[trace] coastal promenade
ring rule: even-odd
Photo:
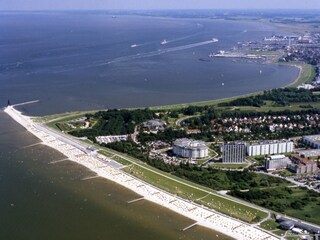
[[[203,226],[220,232],[236,239],[245,240],[275,240],[279,238],[261,229],[254,225],[251,225],[216,212],[213,210],[176,196],[160,189],[130,175],[121,170],[121,165],[106,157],[88,150],[85,145],[73,138],[62,133],[58,133],[43,125],[32,120],[32,118],[23,115],[12,106],[7,106],[4,111],[17,122],[42,141],[42,143],[64,154],[70,160],[86,167],[94,172],[99,176],[115,182],[143,196],[137,200],[144,199],[155,203],[172,210],[177,213],[189,218],[196,222],[182,230],[186,230],[190,227],[197,225]]]

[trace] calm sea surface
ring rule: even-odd
[[[178,19],[132,16],[119,16],[115,18],[105,14],[73,13],[42,13],[26,14],[2,13],[0,17],[0,106],[5,105],[8,98],[13,102],[20,102],[38,99],[42,102],[33,106],[25,106],[24,110],[31,114],[46,114],[74,110],[118,107],[134,107],[202,101],[232,96],[283,86],[293,81],[297,77],[298,69],[288,66],[266,65],[255,63],[235,63],[229,59],[213,59],[209,62],[198,60],[202,58],[207,59],[210,53],[229,49],[236,45],[238,41],[251,40],[260,40],[264,37],[279,32],[274,27],[257,23],[207,19]],[[213,38],[218,38],[220,42],[214,43],[208,42]],[[169,42],[164,45],[159,44],[164,40]]]
[[[118,107],[132,107],[180,103],[214,99],[242,94],[286,85],[297,77],[298,71],[292,67],[239,62],[235,63],[228,59],[214,59],[208,62],[198,60],[207,57],[210,52],[229,49],[241,40],[256,40],[279,31],[273,27],[256,23],[206,19],[177,19],[131,16],[118,16],[114,18],[105,14],[67,13],[0,13],[0,106],[4,106],[9,98],[13,103],[40,99],[39,103],[20,107],[27,114],[41,115],[76,110]],[[197,226],[185,232],[179,231],[193,222],[192,221],[146,201],[142,201],[128,205],[126,201],[134,199],[137,195],[117,185],[102,179],[80,180],[84,177],[93,175],[89,170],[67,161],[56,164],[47,164],[51,161],[63,159],[62,155],[53,150],[41,145],[23,148],[39,141],[0,111],[0,239],[12,240],[47,239],[113,239],[226,239],[220,234]],[[219,43],[208,43],[213,37],[219,39]],[[164,45],[159,43],[165,39],[169,42]]]

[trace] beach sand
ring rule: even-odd
[[[275,240],[279,238],[255,226],[221,214],[213,210],[176,196],[140,180],[126,173],[120,169],[119,164],[99,154],[93,154],[86,150],[85,146],[75,140],[61,134],[58,134],[38,123],[33,121],[31,117],[25,116],[20,112],[16,110],[13,106],[7,106],[4,111],[17,122],[42,141],[46,145],[62,153],[70,160],[86,167],[97,174],[97,175],[117,183],[135,192],[140,195],[145,199],[169,209],[179,214],[189,218],[195,221],[195,225],[203,226],[222,233],[236,239],[247,240],[257,240],[262,239]]]

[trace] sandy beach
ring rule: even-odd
[[[292,64],[290,65],[299,69],[299,72],[297,78],[291,83],[284,87],[290,87],[294,85],[298,82],[299,82],[301,75],[303,70],[301,66],[294,64]]]
[[[133,201],[137,201],[144,199],[160,205],[195,221],[194,225],[198,225],[206,227],[222,233],[236,239],[245,240],[256,240],[263,239],[274,240],[279,238],[266,232],[254,225],[251,225],[224,215],[190,201],[181,198],[157,188],[130,175],[121,170],[121,165],[113,160],[109,159],[102,155],[90,151],[82,144],[71,137],[58,133],[39,123],[33,121],[31,117],[23,115],[12,106],[7,106],[4,111],[12,118],[21,125],[28,131],[41,140],[43,144],[55,149],[65,155],[69,160],[82,165],[94,172],[99,176],[117,183],[141,195],[141,197]]]

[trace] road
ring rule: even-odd
[[[176,119],[175,125],[177,126],[181,126],[181,122],[188,119],[200,116],[201,115],[191,115],[193,116],[188,116],[181,118],[177,120]]]

